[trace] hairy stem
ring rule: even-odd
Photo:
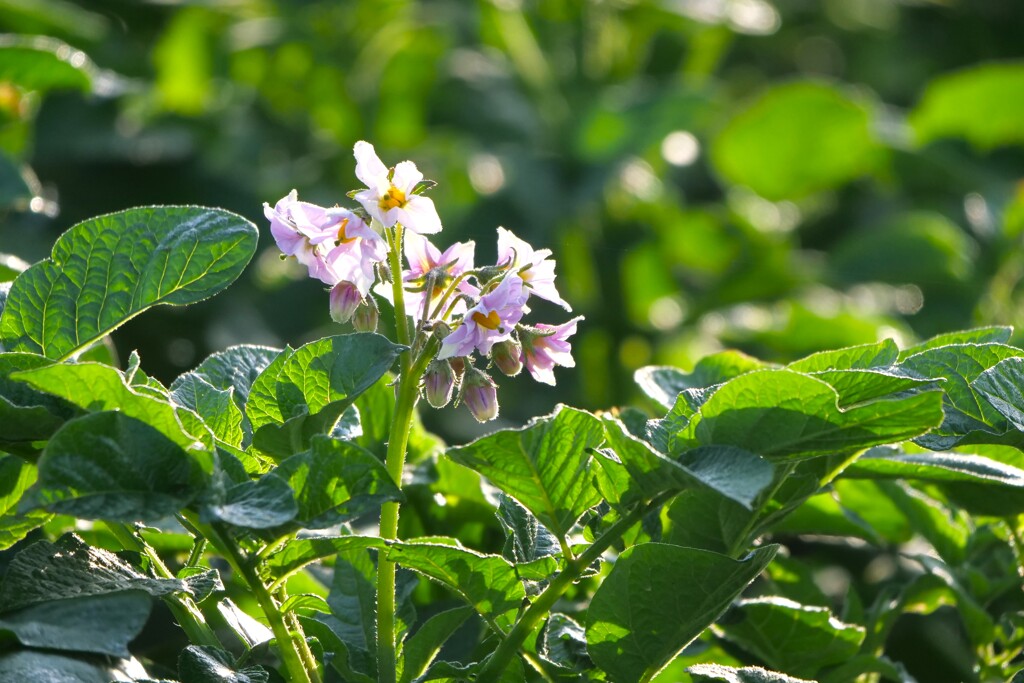
[[[429,362],[437,351],[439,342],[432,336],[427,342],[418,358],[400,378],[385,462],[387,471],[397,486],[401,489],[409,434],[419,393],[419,382]],[[392,683],[396,682],[395,611],[396,564],[385,559],[384,553],[379,553],[377,569],[377,646],[379,683]],[[382,507],[380,521],[380,537],[389,540],[398,539],[399,502],[387,502]]]
[[[499,680],[502,673],[528,637],[570,586],[580,577],[584,570],[599,558],[609,546],[650,511],[659,507],[672,498],[677,492],[668,492],[658,495],[646,505],[639,505],[611,526],[574,560],[567,562],[566,566],[536,599],[504,638],[477,676],[476,683],[485,683]]]
[[[188,595],[171,594],[164,598],[174,617],[193,644],[219,647],[223,647],[197,605]],[[168,569],[154,549],[125,524],[108,522],[107,526],[124,548],[145,555],[149,560],[156,574],[162,578],[176,578],[174,574]]]

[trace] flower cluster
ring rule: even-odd
[[[571,310],[555,288],[555,263],[548,248],[537,250],[505,228],[498,227],[496,264],[476,268],[474,242],[456,243],[442,251],[425,236],[441,232],[441,222],[433,202],[421,193],[430,187],[412,161],[404,161],[390,169],[380,160],[371,144],[361,141],[355,144],[356,176],[367,187],[349,194],[360,205],[357,209],[326,208],[299,201],[295,190],[272,207],[263,205],[276,243],[286,257],[294,257],[307,268],[310,276],[331,286],[329,301],[332,318],[339,323],[351,322],[358,330],[376,330],[378,310],[374,294],[395,304],[398,297],[415,327],[414,349],[424,349],[423,340],[433,337],[440,340],[439,351],[429,360],[422,379],[424,396],[433,407],[444,407],[456,395],[480,422],[495,418],[498,411],[496,384],[486,371],[475,366],[473,357],[480,356],[506,375],[515,376],[525,367],[535,380],[554,386],[554,366],[573,367],[569,338],[575,333],[580,316],[560,325],[525,325],[521,321],[529,311],[528,301],[535,296]],[[402,272],[393,274],[387,263],[402,263]],[[399,249],[405,262],[395,258]]]

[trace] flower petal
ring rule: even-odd
[[[432,234],[438,232],[442,229],[440,220],[433,202],[428,198],[418,195],[409,197],[403,207],[391,210],[397,213],[398,220],[408,229],[421,234]]]

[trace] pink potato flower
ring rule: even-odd
[[[294,190],[271,209],[268,204],[264,205],[265,216],[271,221],[271,230],[278,246],[285,255],[293,256],[308,269],[310,276],[332,286],[342,282],[352,282],[363,296],[367,296],[374,280],[374,263],[385,260],[387,251],[385,241],[356,214],[344,208],[325,208],[298,200]]]
[[[522,343],[522,359],[527,369],[536,381],[554,386],[555,384],[553,369],[556,365],[564,367],[574,367],[575,363],[571,353],[571,347],[567,340],[576,333],[577,324],[583,317],[577,317],[561,325],[556,326],[540,324],[533,328],[520,328],[520,336]]]
[[[490,292],[483,295],[477,305],[467,311],[459,327],[443,340],[438,359],[467,356],[477,350],[482,354],[487,355],[495,343],[510,338],[517,324],[524,314],[524,308],[528,295],[524,287],[522,279],[514,275],[508,275]]]
[[[443,253],[426,238],[415,233],[406,234],[404,250],[410,268],[402,274],[407,290],[405,298],[406,312],[417,320],[423,315],[424,298],[429,294],[425,291],[413,291],[408,288],[426,287],[427,277],[434,270],[436,279],[430,297],[429,307],[433,308],[449,285],[448,279],[462,275],[473,268],[475,242],[455,243],[448,247]],[[456,287],[458,292],[474,297],[479,296],[479,289],[463,279]],[[461,311],[458,305],[453,312],[460,313],[465,310],[465,304],[461,304]],[[387,295],[391,294],[389,287]]]
[[[357,162],[356,175],[368,188],[353,195],[369,214],[385,227],[393,227],[397,222],[414,232],[422,234],[431,234],[441,231],[441,222],[431,199],[413,193],[424,177],[412,161],[401,161],[391,173],[375,152],[373,145],[363,140],[354,145],[354,154]]]
[[[570,305],[562,299],[554,285],[555,275],[555,260],[548,258],[553,253],[548,249],[534,250],[528,243],[517,237],[509,230],[499,226],[498,230],[498,265],[510,265],[512,272],[522,278],[530,293],[556,304],[568,311],[572,311]]]

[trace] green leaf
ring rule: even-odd
[[[458,546],[427,543],[404,542],[391,546],[388,553],[388,560],[418,572],[447,586],[473,607],[496,632],[504,634],[510,629],[526,595],[525,591],[511,563],[501,556],[481,554]]]
[[[435,615],[426,621],[402,646],[399,661],[399,683],[410,683],[422,675],[434,660],[443,645],[448,639],[469,617],[474,611],[469,606],[451,609]]]
[[[896,482],[879,482],[878,486],[900,510],[907,519],[914,530],[929,542],[941,558],[951,565],[956,566],[964,561],[972,523],[964,513],[945,509],[936,501],[928,497],[923,493],[908,486],[902,486]]]
[[[13,456],[0,455],[0,551],[5,550],[24,538],[31,531],[49,520],[51,515],[38,511],[34,511],[21,514],[17,512],[18,505],[26,490],[37,480],[37,470],[35,465]]]
[[[124,375],[119,370],[103,364],[89,363],[53,364],[16,373],[12,378],[59,397],[91,412],[118,411],[128,417],[135,418],[156,430],[189,454],[204,471],[212,471],[213,438],[197,416],[182,408],[177,408],[164,397],[157,397],[148,385],[129,386]]]
[[[514,563],[528,563],[538,559],[557,555],[562,552],[557,539],[527,510],[512,498],[500,493],[497,517],[506,535],[506,540],[503,556]]]
[[[0,82],[10,82],[26,90],[43,92],[56,89],[75,89],[83,91],[91,91],[96,73],[96,68],[84,53],[56,39],[39,36],[0,35]]]
[[[141,591],[157,597],[176,592],[189,592],[189,585],[184,580],[151,578],[146,576],[109,551],[91,547],[74,534],[66,534],[55,542],[39,541],[18,552],[11,561],[4,580],[0,587],[0,614],[47,601],[134,591]]]
[[[822,668],[844,662],[859,652],[866,633],[863,627],[839,622],[826,607],[802,605],[783,598],[767,597],[740,601],[719,621],[718,626],[728,638],[772,668],[803,677],[812,677]]]
[[[728,350],[705,356],[699,360],[690,374],[675,368],[666,366],[649,366],[641,368],[634,373],[634,380],[645,394],[666,408],[671,408],[680,392],[686,389],[702,388],[722,383],[742,374],[767,367],[766,363],[734,350]]]
[[[146,423],[118,412],[101,412],[78,418],[67,423],[51,438],[40,459],[38,481],[25,498],[25,509],[44,508],[52,512],[69,514],[82,518],[129,522],[155,520],[176,513],[192,501],[205,485],[206,476],[201,467],[178,445]]]
[[[665,491],[681,490],[695,486],[708,488],[739,503],[749,509],[760,492],[772,482],[774,467],[764,459],[738,448],[726,446],[705,446],[683,453],[678,460],[672,460],[655,451],[645,443],[629,435],[622,424],[613,418],[604,418],[604,422],[607,446],[612,450],[617,461],[606,457],[596,460],[609,476],[618,481],[616,492],[603,491],[612,505],[631,505],[639,501],[648,500]],[[627,476],[617,475],[613,470],[624,470]]]
[[[962,344],[984,344],[988,343],[1001,344],[1007,344],[1013,332],[1013,328],[1009,326],[987,326],[961,331],[940,334],[902,350],[899,355],[901,361],[909,357],[930,349],[946,346]]]
[[[35,264],[15,280],[0,319],[0,340],[8,350],[36,352],[53,359],[65,359],[84,349],[146,309],[158,304],[187,305],[210,297],[234,282],[254,254],[258,235],[255,226],[240,216],[221,210],[192,207],[153,207],[128,210],[91,219],[72,227],[59,238],[53,249],[51,259]]]
[[[831,370],[872,369],[889,367],[897,361],[899,356],[899,349],[891,338],[879,342],[819,352],[793,362],[786,366],[790,370],[805,373],[811,373]]]
[[[911,377],[901,374],[898,369],[888,370],[869,370],[852,369],[848,370],[827,370],[808,374],[829,384],[838,394],[838,405],[842,410],[860,404],[900,394],[905,394],[935,388],[936,383],[934,380]]]
[[[0,680],[23,683],[109,683],[113,680],[124,680],[131,677],[124,670],[123,663],[98,663],[92,658],[86,660],[52,653],[29,650],[17,650],[0,655]]]
[[[383,502],[403,500],[403,495],[391,478],[383,464],[373,455],[353,443],[317,436],[312,439],[310,450],[288,458],[273,473],[284,479],[295,493],[295,500],[298,505],[297,520],[308,528],[323,528],[344,522],[377,509]]]
[[[937,77],[928,84],[921,101],[908,117],[920,144],[947,137],[963,137],[980,149],[988,149],[1004,144],[1024,143],[1024,128],[1020,125],[1024,117],[1024,64],[1017,62],[981,64]]]
[[[961,443],[998,442],[1008,429],[1005,418],[973,387],[973,383],[981,374],[1001,361],[1018,356],[1024,352],[1013,347],[992,343],[979,344],[956,344],[928,349],[906,358],[900,366],[905,373],[924,378],[945,378],[943,404],[945,416],[941,426],[916,441],[922,445],[933,450],[944,450]]]
[[[715,664],[697,664],[686,669],[693,679],[693,683],[713,683],[717,682],[728,683],[814,683],[816,682],[796,678],[777,672],[766,670],[760,667],[749,667],[737,668]]]
[[[2,353],[0,357],[0,422],[3,426],[0,436],[0,449],[25,454],[33,454],[38,451],[32,444],[47,440],[63,423],[77,412],[74,406],[66,401],[46,393],[35,390],[23,383],[12,378],[12,374],[50,365],[52,361],[34,354],[20,353]]]
[[[309,564],[318,560],[334,556],[336,554],[354,550],[384,547],[384,541],[376,537],[362,536],[315,536],[291,539],[267,559],[266,565],[278,582]]]
[[[223,592],[225,588],[218,570],[197,566],[184,566],[177,573],[177,578],[184,580],[196,603],[201,603],[216,592]]]
[[[538,643],[538,655],[544,660],[553,664],[563,670],[579,674],[593,668],[593,663],[588,655],[585,629],[575,621],[564,614],[552,613],[546,623]]]
[[[275,457],[284,457],[308,448],[311,438],[318,434],[329,434],[338,420],[354,401],[388,371],[404,348],[375,333],[358,333],[325,338],[305,345],[292,352],[286,350],[259,375],[252,386],[246,406],[246,412],[255,433],[254,446]]]
[[[747,186],[770,201],[794,198],[837,186],[871,171],[876,163],[879,148],[871,134],[871,113],[865,104],[848,96],[840,88],[822,83],[798,82],[770,87],[728,123],[712,144],[711,159],[718,172],[732,184]]]
[[[750,532],[750,525],[757,513],[712,489],[704,487],[695,487],[682,492],[666,505],[665,512],[669,524],[663,532],[662,542],[678,546],[699,548],[721,553],[729,553],[743,541]]]
[[[275,473],[269,473],[254,481],[244,481],[230,486],[216,502],[211,502],[203,506],[202,513],[205,521],[216,520],[247,529],[270,529],[286,524],[296,517],[299,510],[291,487],[282,477]]]
[[[359,671],[352,669],[350,652],[348,647],[328,625],[320,620],[300,615],[299,620],[307,637],[313,637],[317,639],[326,652],[331,654],[329,661],[332,669],[342,676],[342,680],[352,683],[377,683],[377,679]],[[364,652],[362,656],[368,660],[369,654]]]
[[[234,401],[232,389],[221,390],[208,383],[198,375],[188,373],[177,380],[170,396],[174,402],[189,409],[201,417],[206,425],[217,439],[231,446],[242,447],[244,438],[243,423],[243,413]]]
[[[880,447],[868,451],[844,471],[844,476],[883,479],[910,479],[937,483],[952,482],[966,482],[1011,490],[1024,489],[1024,470],[997,461],[981,455],[946,452],[904,453],[894,449]]]
[[[252,345],[238,345],[210,355],[193,370],[183,374],[172,383],[170,387],[173,393],[189,377],[198,377],[219,391],[231,391],[231,397],[240,410],[244,410],[252,386],[258,376],[282,353],[281,349]],[[251,425],[243,415],[243,429],[247,438],[251,438]]]
[[[1024,385],[1024,358],[1015,357],[1002,360],[982,373],[971,383],[971,388],[986,399],[1016,430],[1024,432],[1024,394],[1021,389]]]
[[[599,420],[587,412],[560,406],[553,415],[536,419],[520,430],[502,430],[479,439],[467,445],[447,450],[447,455],[453,460],[481,474],[497,487],[521,503],[553,533],[562,540],[582,514],[601,501],[601,496],[592,482],[593,457],[589,451],[600,444],[604,431]]]
[[[49,649],[76,651],[126,658],[131,656],[127,646],[141,631],[147,620],[152,607],[152,597],[139,589],[103,595],[93,595],[40,602],[19,610],[0,614],[0,635],[7,630],[24,646]]]
[[[190,683],[268,683],[269,673],[259,665],[237,669],[231,654],[218,648],[190,645],[183,650],[178,659],[179,678]]]
[[[725,384],[705,402],[683,432],[676,437],[674,446],[730,445],[747,450],[770,460],[793,461],[828,455],[851,454],[871,446],[896,442],[923,434],[942,421],[941,396],[940,392],[926,392],[899,399],[881,400],[843,410],[838,407],[836,390],[823,381],[785,369],[748,373]]]
[[[752,580],[758,576],[777,551],[777,546],[761,547],[740,560],[708,551],[663,544],[649,543],[631,547],[618,557],[610,572],[592,598],[586,617],[588,651],[594,662],[618,683],[634,683],[654,676],[680,651],[715,621]]]

